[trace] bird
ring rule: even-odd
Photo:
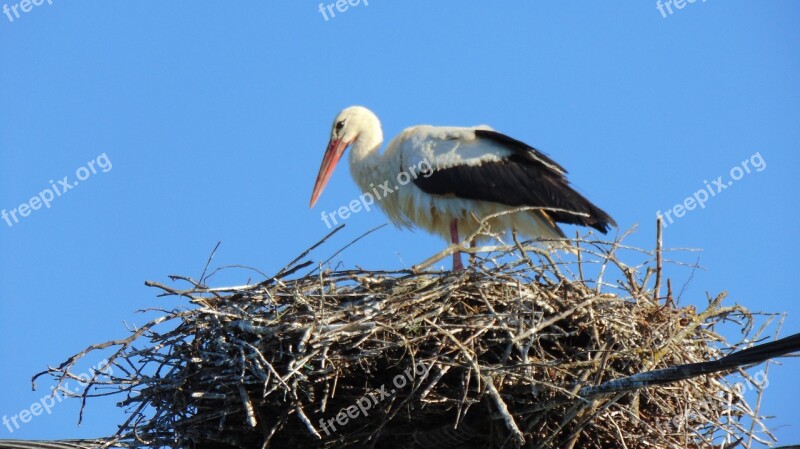
[[[495,234],[511,230],[528,237],[556,242],[566,238],[557,223],[563,223],[591,227],[605,234],[616,222],[604,211],[596,206],[571,187],[566,177],[567,171],[543,152],[485,125],[462,127],[419,125],[407,128],[390,141],[382,153],[383,131],[377,115],[364,106],[352,106],[344,109],[336,116],[331,127],[330,136],[311,195],[310,208],[314,207],[345,151],[350,147],[349,164],[351,175],[364,194],[359,199],[365,204],[376,203],[396,225],[402,228],[419,227],[456,245],[462,243],[460,238],[474,235],[481,231],[481,220],[487,219],[488,231]],[[453,251],[453,270],[464,269],[459,251]]]

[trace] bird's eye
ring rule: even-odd
[[[343,120],[336,123],[335,128],[335,129],[337,133],[341,131],[343,128],[345,124],[345,121]]]

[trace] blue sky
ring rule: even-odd
[[[144,280],[166,281],[169,273],[198,277],[213,246],[222,240],[214,265],[241,264],[273,273],[328,231],[319,215],[347,203],[359,194],[345,164],[340,165],[314,211],[308,209],[308,200],[334,115],[347,105],[362,104],[378,113],[388,138],[412,124],[469,125],[487,123],[548,153],[569,170],[572,183],[614,217],[623,229],[640,225],[628,243],[652,248],[655,212],[671,209],[720,176],[727,181],[732,169],[758,152],[763,164],[666,228],[665,246],[702,248],[700,263],[705,269],[694,274],[681,302],[703,304],[706,292],[728,291],[730,299],[754,310],[789,313],[781,335],[800,332],[800,307],[793,297],[796,207],[800,103],[800,4],[789,1],[697,1],[662,17],[654,2],[516,2],[512,7],[451,1],[371,1],[324,20],[317,2],[70,2],[52,0],[12,18],[0,14],[0,210],[39,205],[15,222],[0,222],[0,415],[15,415],[48,393],[47,380],[30,392],[30,376],[93,343],[126,335],[125,324],[142,324],[140,308],[177,305],[177,300],[157,298]],[[444,246],[434,236],[386,227],[344,252],[335,261],[377,269],[410,267]],[[123,416],[110,399],[90,403],[83,426],[76,428],[77,404],[63,403],[11,433],[0,426],[0,438],[55,438],[100,436],[114,431]],[[772,368],[763,408],[782,443],[800,443],[796,359]],[[386,221],[381,212],[358,213],[318,256],[327,256],[363,232]],[[29,200],[65,177],[71,182],[86,178],[46,206]],[[232,270],[217,277],[218,284],[243,283],[251,273]],[[692,272],[675,269],[676,284],[683,285]]]

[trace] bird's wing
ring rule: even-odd
[[[593,227],[605,233],[610,225],[615,225],[612,218],[573,189],[565,176],[566,170],[543,153],[524,143],[486,127],[457,128],[421,126],[405,130],[399,137],[396,150],[401,152],[402,170],[412,167],[428,166],[431,171],[413,179],[414,184],[425,192],[433,195],[452,196],[500,203],[512,206],[525,206],[552,209],[546,212],[554,221]]]

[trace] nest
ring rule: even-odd
[[[723,304],[724,295],[709,298],[705,310],[676,305],[670,289],[661,297],[661,251],[637,252],[645,258],[636,268],[619,261],[620,242],[579,241],[577,257],[517,244],[478,258],[463,272],[380,272],[361,270],[318,271],[297,275],[308,263],[297,262],[260,284],[210,289],[206,279],[173,278],[187,283],[185,289],[149,282],[163,294],[180,296],[186,306],[160,312],[160,317],[132,331],[129,337],[90,347],[49,371],[60,383],[75,377],[75,363],[93,351],[108,350],[108,370],[94,372],[81,398],[118,393],[130,415],[106,445],[189,448],[317,448],[342,447],[411,448],[499,448],[503,447],[658,448],[746,447],[773,439],[744,397],[745,390],[728,379],[731,368],[670,384],[657,375],[654,382],[618,382],[654,370],[718,359],[757,338],[752,315],[741,306]],[[742,342],[728,343],[718,328],[723,323],[742,333]],[[749,379],[759,392],[766,379]]]

